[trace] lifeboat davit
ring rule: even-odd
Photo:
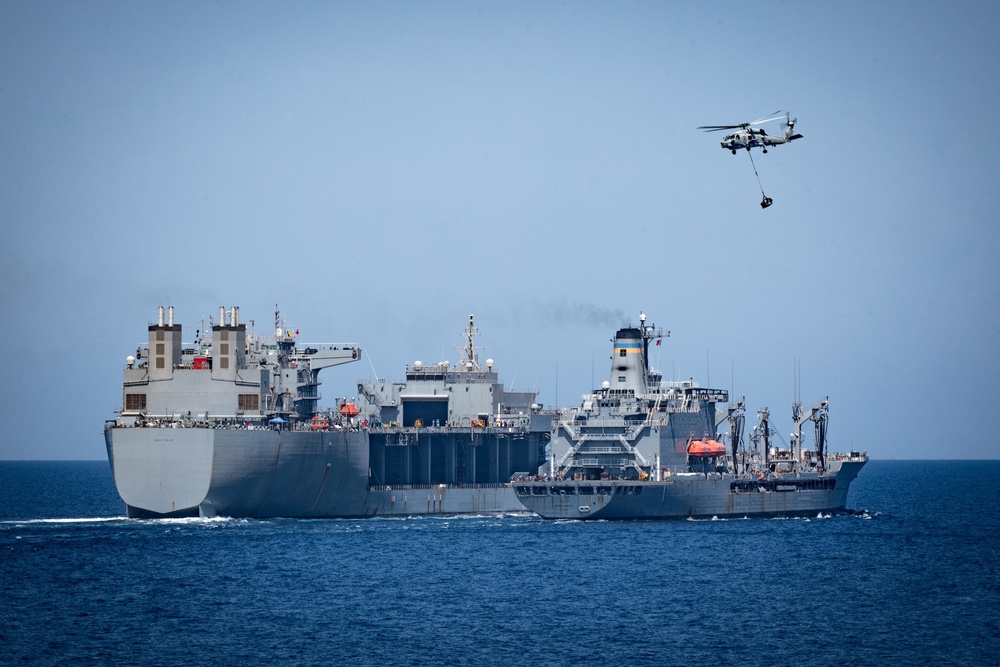
[[[340,414],[346,417],[354,417],[359,414],[359,410],[355,404],[347,402],[340,405]]]
[[[726,454],[726,449],[723,443],[710,439],[705,441],[695,440],[688,445],[688,455],[693,458],[708,458],[722,456]]]

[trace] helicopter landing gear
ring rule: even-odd
[[[766,153],[768,152],[766,148],[764,148],[763,151],[764,154],[768,154]]]
[[[772,205],[773,204],[773,200],[772,199],[765,196],[764,197],[760,204],[762,209],[766,208]]]
[[[736,155],[737,151],[734,149],[731,150],[731,151],[733,155]]]

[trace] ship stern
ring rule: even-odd
[[[200,506],[207,496],[211,484],[214,441],[214,431],[209,429],[155,428],[105,428],[105,441],[117,491],[127,507],[127,515],[131,518],[150,518],[200,515]]]

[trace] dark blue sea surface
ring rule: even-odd
[[[852,487],[849,505],[861,514],[808,519],[633,522],[548,522],[528,516],[350,520],[126,520],[106,462],[0,462],[0,664],[57,665],[663,665],[1000,665],[1000,462],[873,462],[864,468]]]

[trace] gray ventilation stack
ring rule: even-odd
[[[173,325],[173,306],[169,307],[167,321],[164,323],[164,307],[159,307],[157,324],[148,326],[148,338],[149,354],[148,367],[150,380],[172,380],[174,368],[181,363],[182,343],[181,325]]]
[[[224,307],[220,307],[220,323],[212,327],[212,379],[235,381],[237,370],[245,368],[246,336],[246,325],[238,322],[239,314],[236,306],[227,312]]]

